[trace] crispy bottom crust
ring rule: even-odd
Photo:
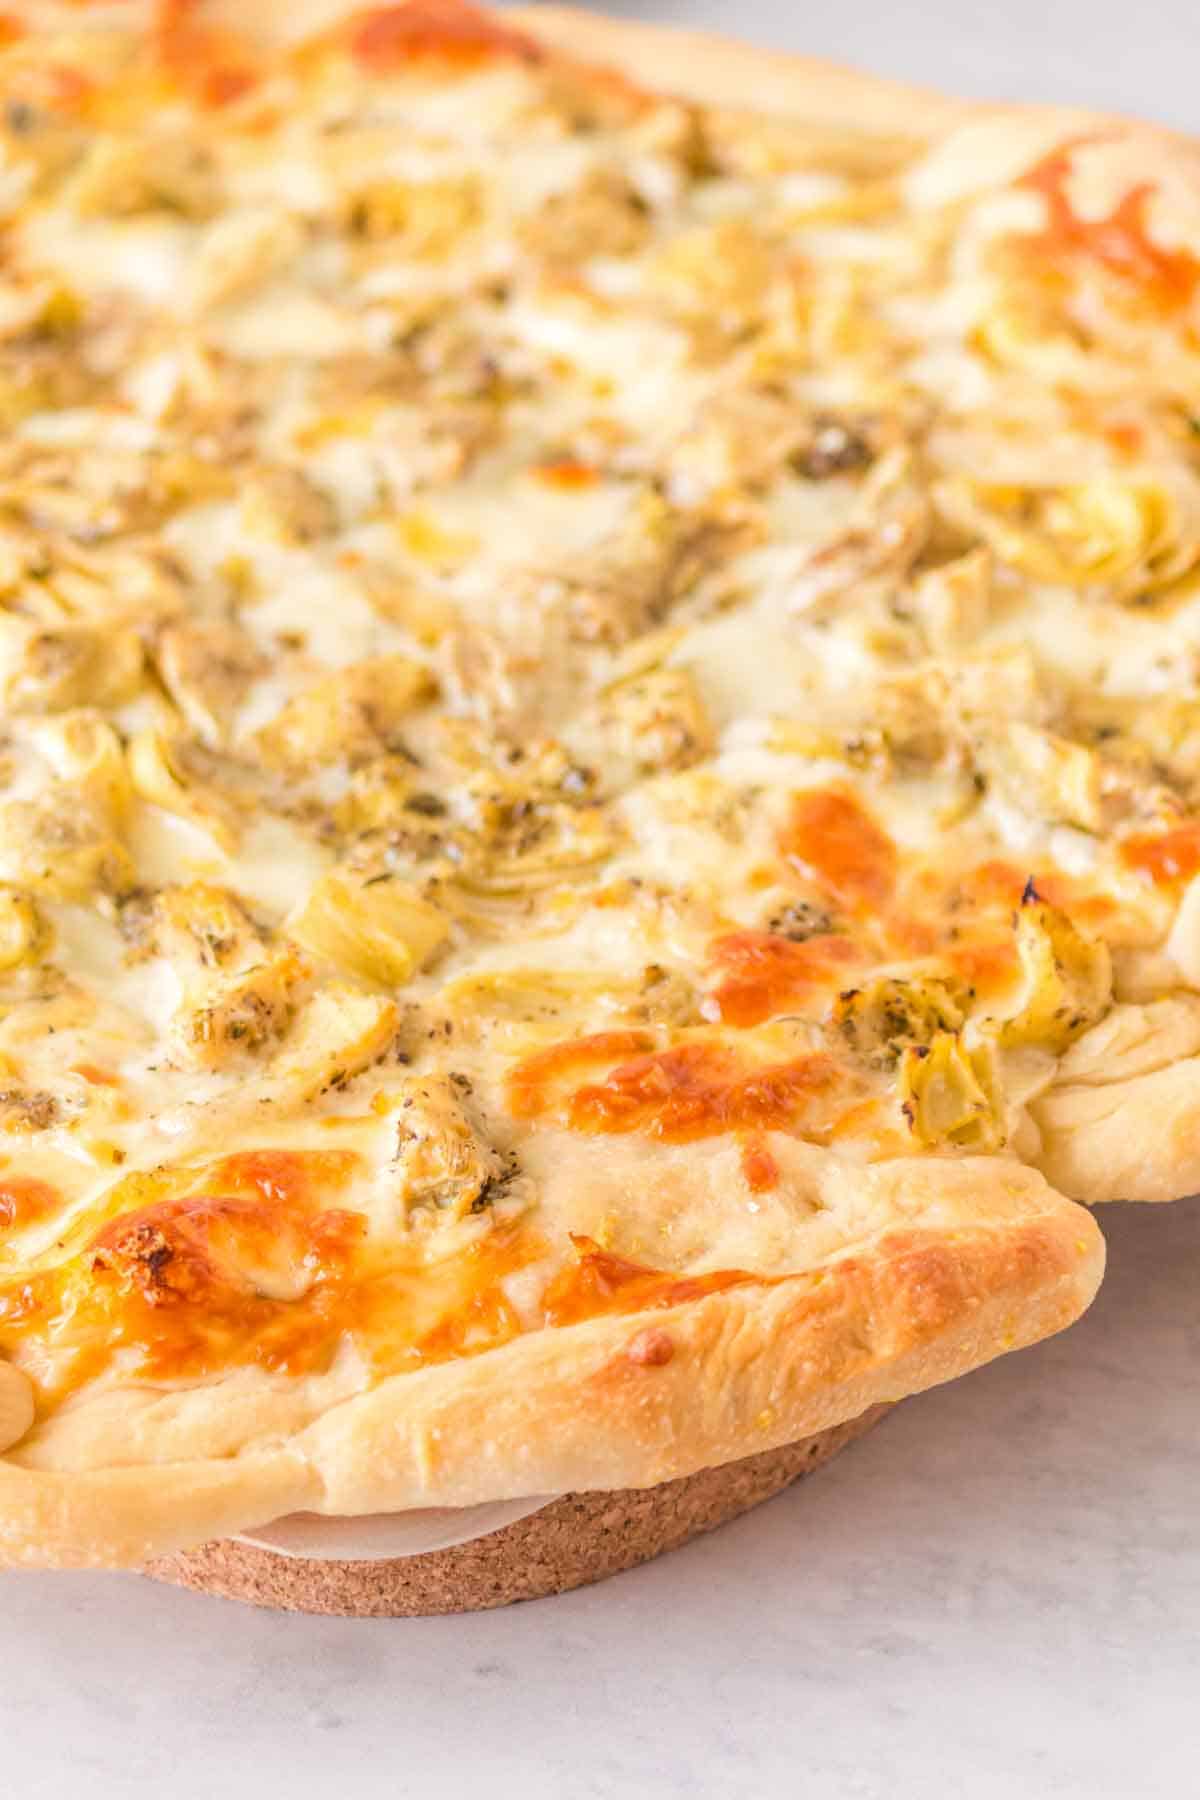
[[[761,1504],[798,1478],[813,1473],[877,1423],[890,1408],[879,1405],[848,1422],[781,1447],[648,1489],[571,1494],[489,1536],[446,1550],[376,1562],[321,1561],[283,1556],[239,1541],[217,1540],[187,1552],[150,1561],[143,1572],[155,1579],[255,1605],[291,1611],[365,1617],[437,1615],[482,1610],[567,1591],[614,1575],[676,1548]]]

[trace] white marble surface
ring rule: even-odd
[[[156,1800],[398,1800],[520,1795],[522,1800],[674,1800],[675,1796],[786,1800],[1184,1800],[1198,1791],[1200,1658],[1200,1201],[1169,1209],[1108,1209],[1111,1274],[1091,1315],[1068,1335],[907,1405],[828,1470],[748,1518],[646,1569],[562,1599],[465,1619],[361,1623],[264,1615],[124,1577],[0,1576],[0,1781],[19,1800],[156,1796]],[[699,5],[660,0],[659,11],[976,93],[1074,99],[1193,122],[1199,28],[1190,2],[1163,0],[1139,13],[1098,0],[1012,0],[997,9],[921,0],[875,8]]]

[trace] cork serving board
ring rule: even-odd
[[[260,1606],[293,1611],[364,1617],[435,1615],[481,1610],[567,1591],[627,1570],[749,1511],[797,1479],[814,1472],[879,1421],[889,1407],[876,1406],[855,1419],[792,1443],[651,1488],[570,1494],[492,1534],[446,1550],[373,1562],[294,1558],[241,1542],[220,1540],[148,1563],[143,1571],[152,1578]]]

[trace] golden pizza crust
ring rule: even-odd
[[[791,1483],[815,1472],[880,1421],[887,1409],[882,1407],[808,1438],[647,1489],[570,1494],[496,1532],[444,1551],[372,1562],[293,1558],[241,1542],[219,1541],[147,1564],[144,1572],[155,1579],[236,1600],[284,1610],[362,1617],[435,1615],[480,1610],[560,1593],[612,1576],[675,1549],[770,1499]]]
[[[1053,1193],[1037,1174],[1007,1160],[969,1158],[892,1164],[869,1173],[897,1178],[894,1228],[808,1272],[733,1288],[685,1304],[525,1335],[497,1351],[397,1376],[332,1408],[305,1429],[271,1442],[271,1404],[262,1405],[257,1437],[237,1454],[204,1461],[164,1461],[164,1438],[154,1432],[154,1406],[170,1409],[171,1396],[154,1396],[140,1466],[38,1469],[36,1435],[0,1465],[0,1557],[27,1565],[121,1566],[253,1528],[296,1510],[347,1516],[429,1506],[462,1506],[538,1493],[649,1486],[804,1437],[958,1375],[999,1353],[1031,1343],[1071,1323],[1093,1298],[1103,1272],[1104,1240],[1090,1216]],[[228,1401],[221,1383],[191,1392],[196,1436],[221,1419]]]

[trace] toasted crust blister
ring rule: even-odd
[[[688,1241],[689,1267],[740,1272],[722,1291],[517,1333],[496,1347],[369,1379],[348,1365],[314,1374],[233,1366],[177,1383],[136,1374],[86,1387],[35,1423],[30,1379],[0,1358],[0,1563],[126,1567],[301,1510],[342,1516],[578,1490],[649,1486],[804,1437],[960,1374],[1069,1325],[1089,1304],[1103,1275],[1104,1239],[1079,1201],[1172,1199],[1200,1185],[1200,1000],[1129,974],[1117,1005],[1107,963],[1104,1006],[1067,1019],[1050,1076],[1032,1078],[1011,1154],[991,1155],[970,1111],[994,1105],[984,1060],[954,1065],[972,1095],[928,1154],[846,1162],[766,1136],[780,1185],[764,1208],[746,1197],[733,1153],[716,1155],[709,1140],[660,1145],[592,1138],[585,1153],[529,1124],[531,1165],[548,1193],[571,1194],[572,1224],[591,1236],[631,1229],[642,1192],[652,1197],[658,1251]],[[1200,151],[1171,133],[1073,110],[981,106],[720,40],[539,5],[502,15],[589,81],[619,77],[735,113],[741,108],[849,133],[894,134],[927,148],[906,194],[914,213],[990,194],[1068,141],[1102,137],[1085,199],[1099,217],[1138,183],[1155,191],[1157,233],[1168,247],[1200,242]],[[338,1069],[307,1061],[305,960],[270,963],[251,918],[221,927],[237,947],[227,967],[202,969],[204,1003],[175,1015],[175,1053],[203,1072],[222,1052],[221,1032],[258,1031],[270,1068],[242,1097],[238,1143],[260,1108],[307,1102],[375,1066],[399,1023],[378,991],[437,955],[451,927],[414,894],[403,905],[426,925],[380,976],[362,933],[334,931],[341,970],[373,996],[331,987],[321,998],[330,1010],[366,1009],[371,1029],[345,1022]],[[296,770],[333,734],[358,732],[358,771],[385,751],[423,671],[416,661],[395,719],[380,723],[397,671],[372,660],[370,701],[335,680],[319,720],[304,712]],[[454,1089],[407,1089],[405,1101],[450,1120],[459,1225],[508,1177],[505,1157],[477,1145],[475,1100]],[[621,720],[635,736],[648,717],[662,756],[687,757],[699,712],[677,682],[640,695]],[[338,24],[347,9],[337,0],[281,6],[254,8],[254,33],[293,40]],[[313,498],[295,486],[266,496],[255,526],[294,548],[309,530]],[[166,746],[156,800],[200,831],[225,829],[197,779],[182,800]],[[435,1159],[404,1202],[418,1208],[450,1178]],[[204,732],[217,745],[227,725],[205,689]],[[605,595],[587,592],[588,630],[606,630]],[[246,27],[243,8],[214,3],[204,17]],[[181,914],[148,929],[196,935],[201,927]],[[905,1048],[910,1094],[929,1047]],[[614,675],[614,716],[639,668]],[[516,1105],[507,1136],[521,1149],[524,1124]],[[448,568],[456,551],[449,534],[433,546]],[[110,8],[115,30],[129,30],[129,6]],[[469,217],[472,195],[460,185],[451,203]],[[472,416],[451,454],[484,429]],[[388,600],[395,612],[419,604],[404,594]],[[280,735],[259,727],[264,757]],[[454,671],[467,694],[479,670]],[[135,800],[107,795],[115,816]],[[193,910],[216,905],[196,887]]]

